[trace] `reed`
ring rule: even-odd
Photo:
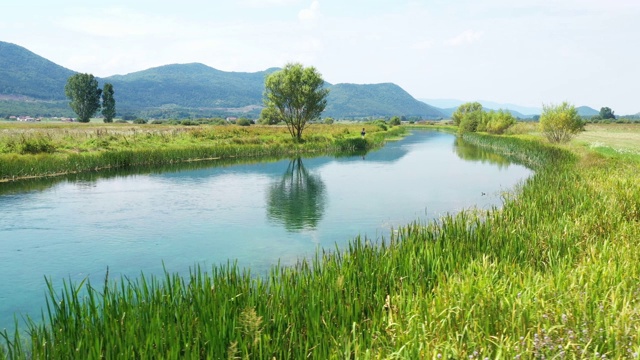
[[[465,139],[520,158],[536,167],[536,173],[512,193],[505,194],[502,207],[489,210],[468,210],[427,223],[416,222],[394,230],[386,239],[355,238],[346,249],[321,250],[311,259],[303,259],[294,267],[274,266],[267,275],[257,275],[232,263],[206,270],[195,265],[188,277],[167,273],[162,277],[140,275],[137,279],[106,279],[98,288],[89,283],[64,283],[60,291],[48,280],[49,293],[47,310],[39,321],[30,322],[26,334],[2,332],[4,356],[12,359],[37,358],[316,358],[320,359],[443,358],[455,359],[514,358],[518,359],[569,358],[576,359],[637,358],[640,350],[640,252],[636,251],[640,237],[640,183],[636,181],[639,163],[597,154],[580,155],[533,140],[478,135]]]

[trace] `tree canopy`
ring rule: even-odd
[[[465,118],[470,118],[474,119],[479,117],[483,110],[482,105],[478,102],[466,102],[468,103],[461,104],[452,115],[452,119],[455,125],[459,126]]]
[[[116,111],[113,85],[109,83],[105,83],[103,88],[102,95],[102,114],[104,117],[104,123],[111,123],[116,114]]]
[[[543,105],[543,110],[539,122],[540,129],[550,142],[567,142],[579,131],[583,128],[583,123],[576,108],[572,105],[566,102],[561,103],[563,104],[557,105],[552,104],[548,105]]]
[[[292,137],[298,141],[302,141],[302,132],[309,121],[319,118],[327,103],[327,97],[329,90],[324,88],[324,81],[320,73],[313,67],[306,67],[298,63],[289,63],[281,70],[273,73],[266,77],[264,101],[265,107],[277,112],[280,119],[285,122]]]
[[[599,114],[599,118],[604,120],[609,119],[615,119],[614,111],[612,111],[612,109],[608,107],[602,107],[600,110]]]
[[[65,87],[65,95],[71,100],[69,104],[72,109],[78,116],[78,122],[89,122],[90,118],[100,109],[101,105],[100,101],[102,91],[98,86],[98,82],[92,74],[85,74],[80,73],[70,76]]]

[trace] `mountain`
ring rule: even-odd
[[[323,115],[328,117],[345,118],[381,117],[396,116],[419,117],[429,119],[438,119],[443,118],[444,114],[434,107],[417,100],[399,86],[391,83],[361,85],[355,84],[337,84],[329,87],[330,91],[327,101],[327,106]]]
[[[576,111],[577,109],[579,115],[583,117],[591,117],[597,115],[601,114],[600,113],[599,111],[587,106],[581,106],[576,108]]]
[[[171,107],[211,109],[219,109],[240,108],[253,105],[257,106],[261,104],[265,77],[276,69],[270,69],[256,73],[236,72],[225,72],[197,63],[167,65],[125,75],[117,75],[101,79],[101,82],[107,82],[112,83],[117,94],[118,107],[123,110],[135,111],[141,109]]]
[[[513,116],[520,118],[526,118],[541,114],[541,108],[523,106],[507,103],[500,103],[482,100],[478,100],[487,111],[492,110],[497,110],[501,109],[510,111]],[[468,102],[455,99],[418,99],[433,106],[446,110],[453,109],[452,113],[460,105],[466,102]]]
[[[67,79],[76,72],[58,65],[20,46],[5,42],[0,42],[0,99],[19,99],[42,100],[66,100],[64,89]]]

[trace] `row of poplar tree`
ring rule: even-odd
[[[112,123],[116,113],[116,102],[115,102],[113,85],[109,83],[105,83],[102,90],[99,88],[97,79],[93,75],[78,73],[69,78],[65,87],[65,94],[70,100],[70,106],[74,112],[78,115],[78,122],[89,122],[91,117],[100,109],[106,123]]]

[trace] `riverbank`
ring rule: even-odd
[[[68,285],[63,294],[51,288],[50,311],[43,319],[52,325],[33,325],[29,330],[31,347],[12,334],[3,333],[13,358],[114,358],[346,358],[636,358],[640,352],[640,275],[638,245],[640,237],[640,185],[637,181],[638,161],[628,154],[594,152],[580,143],[561,147],[551,146],[531,135],[524,138],[468,134],[466,140],[519,158],[536,169],[536,174],[512,194],[506,194],[501,210],[472,210],[449,215],[431,224],[413,223],[396,230],[383,246],[375,246],[365,239],[356,239],[345,252],[320,252],[312,263],[303,262],[294,268],[274,268],[266,278],[258,278],[233,266],[209,269],[195,269],[187,279],[168,273],[164,278],[112,279],[98,286],[87,284]],[[78,295],[81,287],[88,289],[88,297]]]
[[[207,160],[267,156],[292,156],[297,154],[350,152],[363,151],[382,145],[386,139],[402,134],[404,130],[401,126],[385,130],[375,125],[331,125],[313,124],[306,129],[302,143],[294,142],[285,127],[273,126],[178,126],[156,125],[105,124],[1,124],[0,129],[0,182],[82,173],[94,171]],[[368,135],[363,139],[360,135],[363,126]]]

